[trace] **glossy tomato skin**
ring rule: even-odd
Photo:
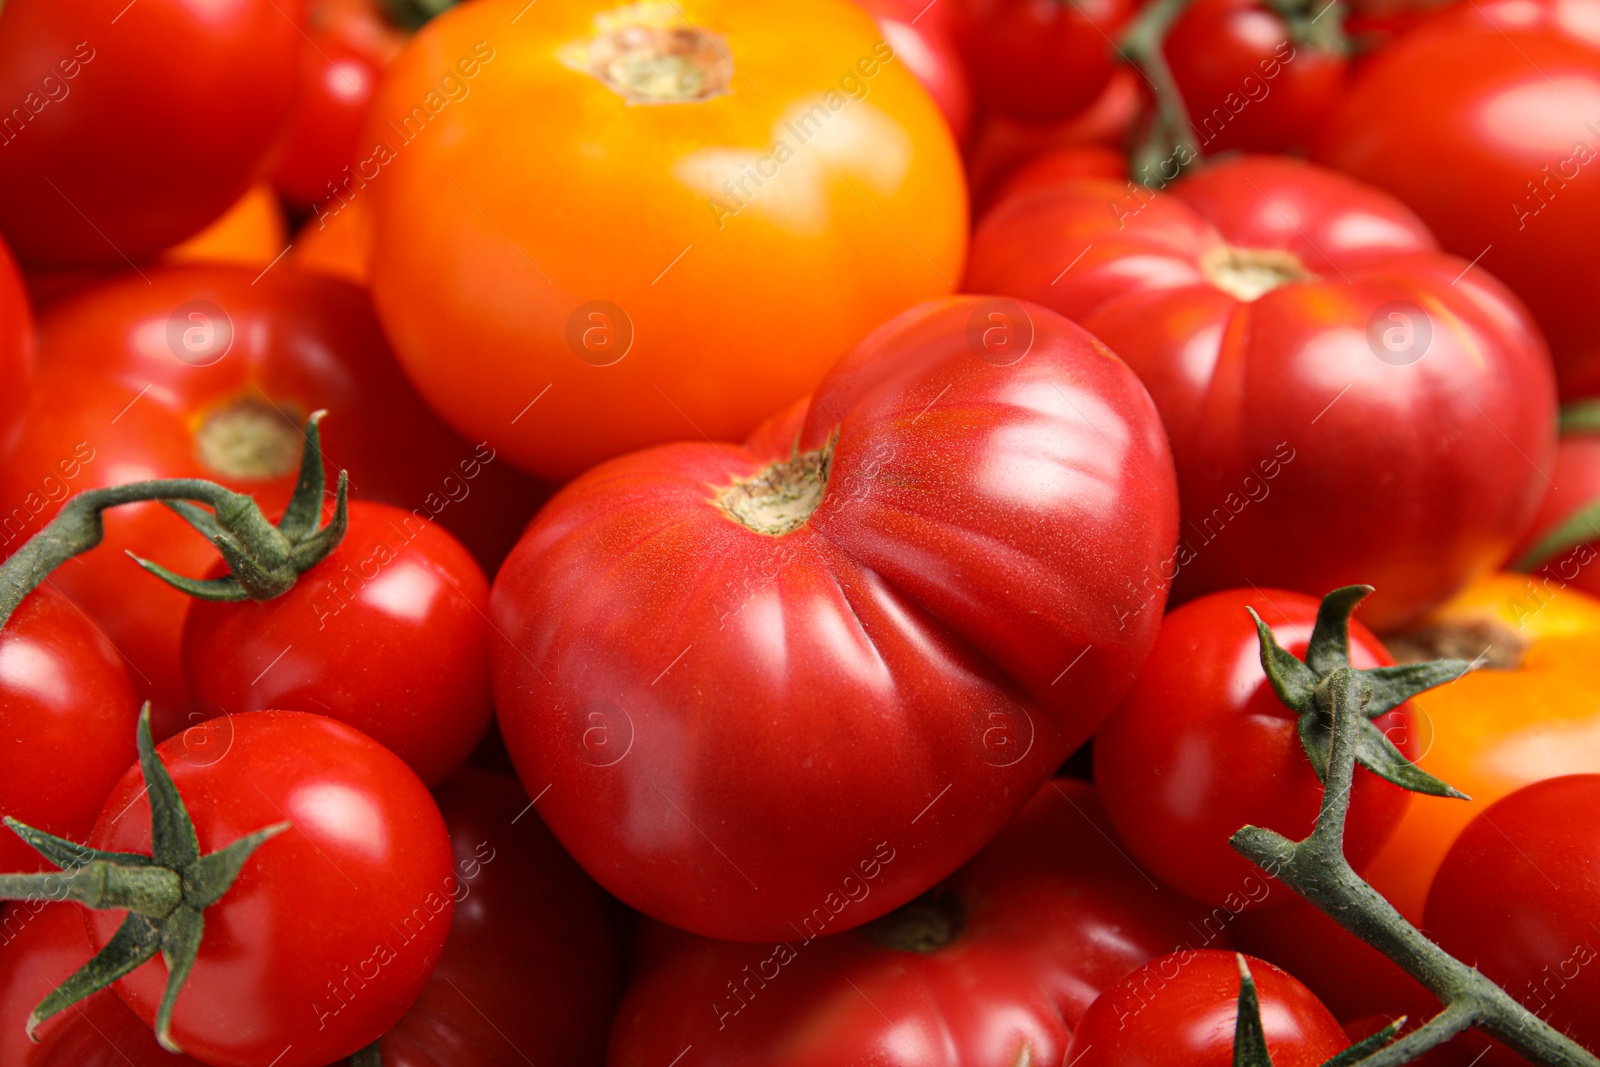
[[[418,1001],[380,1041],[385,1067],[524,1067],[528,1062],[575,1065],[599,1064],[619,987],[619,956],[604,895],[561,848],[530,808],[529,798],[514,778],[467,766],[451,777],[435,793],[452,839],[456,865],[456,906],[444,954]]]
[[[1580,512],[1600,500],[1600,435],[1593,432],[1574,432],[1561,435],[1550,484],[1543,496],[1533,521],[1522,541],[1509,556],[1514,563]],[[1558,587],[1568,585],[1594,596],[1600,596],[1600,568],[1594,565],[1600,557],[1598,538],[1556,555],[1539,567],[1540,577]]]
[[[667,1062],[688,1044],[705,1067],[758,1063],[776,1067],[1002,1067],[1060,1063],[1070,1032],[1099,993],[1135,967],[1188,943],[1194,936],[1175,893],[1160,889],[1118,852],[1091,785],[1082,781],[1056,779],[1045,784],[996,839],[930,896],[874,924],[830,938],[801,931],[772,946],[707,940],[651,924],[644,930],[644,957],[613,1030],[608,1062],[613,1067],[634,1067]],[[871,893],[871,883],[859,882],[852,892]]]
[[[107,794],[136,757],[133,741],[138,709],[127,671],[113,647],[67,599],[46,585],[34,591],[21,603],[0,632],[0,735],[7,742],[0,749],[0,813],[52,833],[81,841],[93,825]],[[50,868],[37,853],[7,830],[0,839],[0,871],[30,871]]]
[[[122,0],[88,0],[67,4],[46,0],[8,0],[0,26],[0,98],[16,108],[0,134],[6,158],[0,169],[0,228],[23,263],[53,266],[125,265],[187,238],[221,215],[262,175],[292,105],[304,14],[304,0],[233,0],[201,6],[182,0],[143,0],[130,10]]]
[[[1285,906],[1299,899],[1233,850],[1228,839],[1244,825],[1266,826],[1298,841],[1313,829],[1324,792],[1299,739],[1296,716],[1274,693],[1261,666],[1259,639],[1247,607],[1254,607],[1285,649],[1303,659],[1319,609],[1318,599],[1289,591],[1247,589],[1218,592],[1187,603],[1166,615],[1151,656],[1127,698],[1095,735],[1095,777],[1111,818],[1133,855],[1170,885],[1205,903],[1245,910]],[[1406,811],[1411,795],[1358,767],[1344,841],[1346,857],[1358,871],[1379,851]],[[1351,665],[1360,670],[1394,663],[1380,642],[1361,623],[1351,621]],[[1414,756],[1418,751],[1410,706],[1404,704],[1375,721],[1404,753]]]
[[[393,503],[453,530],[487,567],[495,566],[538,503],[539,491],[487,445],[465,442],[439,422],[403,382],[364,292],[348,283],[279,265],[266,273],[214,265],[145,269],[150,281],[132,275],[53,305],[40,322],[41,368],[22,441],[0,462],[0,498],[9,510],[0,530],[0,552],[10,553],[54,514],[61,501],[83,489],[157,477],[204,477],[252,494],[271,516],[285,504],[298,467],[303,419],[318,408],[328,410],[322,437],[331,477],[341,466],[351,472],[351,496]],[[127,657],[137,688],[157,702],[157,733],[164,735],[188,721],[179,649],[183,617],[191,600],[139,571],[123,553],[128,549],[189,576],[202,576],[217,559],[215,549],[159,504],[121,506],[106,516],[106,542],[58,570],[53,579]]]
[[[1089,1067],[1229,1067],[1232,1063],[1240,974],[1235,953],[1213,950],[1185,951],[1147,963],[1102,994],[1075,1030],[1063,1062]],[[1350,1044],[1341,1026],[1315,996],[1291,975],[1264,961],[1253,959],[1247,961],[1258,991],[1267,1049],[1275,1067],[1317,1067]]]
[[[686,437],[739,440],[770,412],[813,389],[829,366],[871,329],[914,304],[947,293],[958,279],[966,245],[965,182],[945,121],[865,12],[846,0],[824,0],[799,7],[705,0],[665,7],[556,0],[506,33],[522,2],[492,0],[457,6],[426,25],[395,61],[376,101],[359,199],[372,200],[372,294],[407,372],[435,408],[472,440],[486,439],[530,472],[558,481],[628,450]],[[697,80],[707,98],[635,104],[590,72],[602,52],[634,29],[653,41],[687,41],[711,71]],[[414,109],[429,98],[444,106],[420,129]],[[670,10],[669,25],[626,28]]]
[[[1322,125],[1345,86],[1347,59],[1340,52],[1313,43],[1292,41],[1288,22],[1268,3],[1257,0],[1195,0],[1173,24],[1164,42],[1164,52],[1197,134],[1201,152],[1207,155],[1236,150],[1274,152],[1306,147]]]
[[[964,0],[960,34],[976,94],[984,104],[1018,118],[1037,122],[1066,119],[1089,106],[1110,80],[1116,61],[1113,41],[1132,16],[1136,5],[1128,0],[1095,0],[1089,3],[1059,3],[1048,0]]]
[[[1016,337],[1031,332],[1031,350],[1005,367],[974,354],[997,306],[964,297],[927,304],[884,325],[835,368],[810,403],[794,406],[744,445],[697,443],[664,446],[606,463],[568,486],[540,513],[494,582],[493,620],[508,642],[494,649],[496,706],[508,746],[530,794],[551,786],[540,812],[578,861],[614,894],[655,918],[704,935],[751,941],[783,936],[865,865],[883,868],[878,890],[840,919],[841,928],[866,922],[928,889],[981,847],[1048,774],[1092,732],[1130,684],[1156,630],[1165,590],[1121,606],[1128,578],[1171,552],[1175,515],[1165,443],[1144,392],[1118,360],[1084,332],[1041,308],[1004,304]],[[813,461],[834,440],[819,506],[800,526],[778,537],[738,522],[710,496],[793,456]]]
[[[962,55],[956,43],[956,31],[948,10],[931,9],[915,0],[857,0],[874,17],[886,43],[930,94],[943,114],[957,145],[965,142],[971,131],[974,115],[973,93]]]
[[[33,322],[27,294],[12,257],[4,242],[0,239],[0,453],[12,445],[20,427],[33,372]]]
[[[1600,271],[1586,235],[1600,225],[1600,188],[1583,178],[1600,153],[1600,137],[1590,128],[1600,104],[1600,36],[1594,28],[1600,7],[1594,0],[1503,1],[1444,11],[1375,57],[1339,103],[1314,153],[1316,159],[1393,192],[1426,220],[1444,247],[1502,280],[1528,304],[1551,345],[1564,399],[1600,393],[1600,350],[1583,304],[1600,280]]]
[[[284,594],[266,602],[192,602],[183,625],[183,663],[190,692],[205,716],[268,709],[312,711],[354,726],[404,759],[425,782],[436,785],[465,761],[485,731],[491,715],[489,667],[488,582],[470,554],[445,529],[392,506],[357,500],[350,505],[349,529],[339,546]]]
[[[441,955],[450,927],[457,883],[448,831],[425,785],[396,756],[352,728],[324,717],[300,712],[262,711],[224,717],[191,727],[156,748],[191,816],[203,855],[258,830],[287,820],[293,827],[257,849],[227,894],[205,913],[204,941],[173,1016],[172,1036],[187,1052],[218,1067],[251,1067],[276,1061],[280,1067],[319,1067],[365,1047],[388,1030],[416,999]],[[129,770],[108,799],[89,843],[99,848],[150,854],[150,812],[138,768]],[[115,989],[141,1019],[150,1024],[166,983],[166,965],[157,957],[117,982]],[[96,947],[104,947],[122,920],[121,912],[92,912],[89,925]]]
[[[1426,909],[1427,929],[1443,948],[1473,964],[1540,1018],[1591,1050],[1600,1049],[1600,968],[1593,966],[1597,959],[1594,901],[1600,896],[1600,773],[1557,777],[1528,785],[1484,809],[1454,842],[1430,890]],[[1502,1047],[1499,1062],[1523,1062]]]
[[[1548,354],[1521,305],[1489,276],[1439,252],[1417,218],[1387,195],[1325,170],[1282,157],[1242,157],[1208,167],[1161,194],[1087,180],[996,205],[977,231],[967,287],[1042,302],[1081,323],[1130,363],[1151,391],[1172,441],[1185,517],[1179,553],[1168,573],[1179,601],[1223,587],[1276,586],[1319,596],[1342,585],[1368,583],[1378,590],[1362,607],[1366,623],[1381,631],[1415,618],[1503,559],[1533,515],[1554,451],[1554,392]]]
[[[0,1061],[11,1067],[204,1067],[190,1056],[173,1054],[160,1047],[150,1026],[134,1015],[113,990],[104,990],[44,1022],[36,1031],[37,1044],[25,1033],[29,1014],[54,988],[89,960],[93,952],[85,927],[85,911],[73,903],[19,902],[0,910],[0,1034]]]
[[[993,202],[999,202],[1037,188],[1049,188],[1081,178],[1096,178],[1108,180],[1127,180],[1127,161],[1124,153],[1101,145],[1083,144],[1046,149],[1009,173],[994,193]]]

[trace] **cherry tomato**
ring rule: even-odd
[[[861,5],[874,16],[884,39],[896,56],[928,91],[942,112],[957,143],[963,143],[971,131],[974,107],[970,83],[962,57],[956,43],[956,31],[948,12],[949,4],[931,5],[924,0],[857,0]]]
[[[1299,899],[1233,850],[1228,839],[1244,825],[1266,826],[1297,840],[1312,831],[1324,792],[1301,743],[1295,714],[1275,694],[1261,666],[1259,639],[1246,607],[1254,607],[1285,649],[1303,659],[1318,613],[1318,599],[1273,588],[1222,591],[1190,602],[1166,615],[1150,657],[1129,695],[1095,735],[1095,776],[1111,818],[1134,856],[1170,885],[1199,900],[1238,911],[1284,906]],[[1381,848],[1405,812],[1411,795],[1358,767],[1344,841],[1346,856],[1359,871]],[[1350,660],[1357,670],[1394,663],[1367,628],[1351,620]],[[1409,704],[1403,704],[1375,721],[1409,757],[1417,752]]]
[[[13,444],[20,427],[33,371],[33,323],[27,295],[5,242],[0,241],[0,455]]]
[[[1147,396],[1127,369],[1087,333],[1040,307],[954,297],[910,311],[876,331],[834,369],[811,401],[794,406],[741,445],[698,442],[660,447],[606,463],[571,483],[542,510],[497,576],[493,591],[495,707],[518,770],[553,831],[600,884],[650,916],[702,935],[755,940],[783,937],[867,863],[883,866],[879,889],[834,922],[838,930],[873,919],[928,889],[977,851],[1115,706],[1147,653],[1160,619],[1160,594],[1143,613],[1119,613],[1114,604],[1125,583],[1171,551],[1176,513],[1166,446]]]
[[[619,985],[619,960],[604,896],[555,841],[530,809],[529,799],[513,777],[463,767],[435,793],[452,838],[456,862],[456,907],[443,957],[416,1003],[380,1041],[383,1067],[523,1067],[527,1064],[600,1064]]]
[[[1426,905],[1426,928],[1444,949],[1474,965],[1537,1016],[1592,1051],[1600,1051],[1600,937],[1595,928],[1595,900],[1600,897],[1600,773],[1558,777],[1528,785],[1482,809],[1452,845],[1434,880]],[[1512,1064],[1524,1062],[1501,1047],[1494,1062]]]
[[[1504,574],[1482,579],[1434,613],[1413,633],[1389,639],[1389,648],[1402,660],[1433,658],[1442,652],[1481,663],[1478,669],[1451,684],[1419,695],[1413,701],[1419,766],[1472,797],[1472,804],[1418,794],[1389,842],[1363,873],[1413,923],[1421,924],[1426,893],[1450,844],[1478,811],[1523,786],[1547,778],[1591,771],[1600,766],[1600,685],[1593,668],[1600,656],[1600,602],[1581,592],[1529,576]]]
[[[73,0],[7,0],[0,24],[0,100],[8,110],[0,132],[0,227],[20,260],[32,264],[63,266],[132,264],[196,233],[225,212],[261,176],[292,104],[304,16],[304,0],[236,0],[198,5],[188,0]]]
[[[964,0],[960,35],[975,91],[981,102],[1012,116],[1035,122],[1065,119],[1086,108],[1106,88],[1116,64],[1115,39],[1131,18],[1136,6],[1133,0],[1090,0],[1070,3],[1059,0]]]
[[[1346,77],[1347,59],[1332,43],[1296,39],[1289,20],[1268,0],[1195,0],[1173,24],[1163,44],[1164,54],[1186,106],[1202,153],[1209,155],[1232,150],[1281,151],[1307,147],[1340,97]]]
[[[350,469],[352,495],[397,504],[453,530],[490,567],[498,561],[538,502],[538,494],[487,445],[464,442],[436,419],[402,381],[364,292],[349,284],[280,265],[266,272],[216,266],[146,269],[146,279],[133,274],[52,306],[40,320],[41,368],[24,438],[0,464],[0,500],[14,503],[0,531],[0,551],[10,553],[54,514],[60,502],[79,490],[145,478],[192,476],[210,478],[255,495],[269,515],[285,503],[298,467],[303,419],[319,407],[330,411],[322,436],[330,467]],[[106,516],[106,543],[57,571],[54,580],[97,624],[128,660],[137,689],[157,700],[157,736],[165,736],[185,721],[187,695],[179,655],[181,627],[190,599],[141,573],[123,553],[127,549],[190,576],[201,576],[217,558],[213,548],[159,504],[120,507]]]
[[[160,1047],[150,1027],[133,1014],[113,990],[104,990],[42,1023],[35,1032],[37,1044],[26,1036],[26,1022],[34,1007],[58,985],[89,960],[92,950],[85,928],[84,910],[74,904],[34,902],[13,904],[0,911],[0,1061],[11,1067],[205,1067],[187,1055],[175,1055]]]
[[[643,1067],[668,1063],[688,1045],[704,1067],[760,1063],[772,1067],[1014,1067],[1018,1064],[1060,1064],[1070,1033],[1097,995],[1135,967],[1183,945],[1195,936],[1174,893],[1163,891],[1120,853],[1089,783],[1057,778],[1044,786],[992,843],[936,890],[867,926],[830,938],[800,928],[773,946],[712,941],[653,925],[645,929],[648,957],[618,1014],[608,1061],[611,1067]],[[864,900],[879,888],[866,876],[846,880],[843,891]]]
[[[357,501],[350,504],[348,533],[338,547],[284,594],[267,602],[193,602],[183,625],[183,664],[190,692],[206,716],[272,708],[316,712],[356,727],[403,758],[426,783],[438,783],[464,762],[482,736],[490,718],[488,583],[472,556],[444,529],[393,506]],[[227,572],[219,560],[212,576]]]
[[[771,411],[814,388],[828,367],[874,326],[957,283],[966,245],[965,189],[959,161],[944,119],[864,11],[846,0],[822,0],[798,6],[703,0],[597,9],[590,0],[550,0],[511,27],[527,0],[482,0],[450,9],[419,32],[391,67],[375,104],[355,197],[372,199],[372,290],[386,330],[419,390],[446,419],[474,440],[487,439],[528,471],[559,481],[620,452],[682,438],[739,439]]]
[[[1509,556],[1514,561],[1521,558],[1581,512],[1600,501],[1600,434],[1592,429],[1562,431],[1551,479],[1532,524],[1519,545]],[[1591,595],[1600,596],[1600,568],[1594,565],[1600,554],[1600,530],[1596,530],[1594,538],[1561,552],[1538,566],[1539,578],[1543,583],[1554,588],[1570,585]]]
[[[259,846],[222,900],[206,910],[203,941],[173,1014],[172,1037],[190,1054],[217,1067],[319,1067],[365,1047],[392,1027],[422,992],[443,950],[458,889],[448,831],[424,785],[397,757],[358,731],[325,717],[297,712],[260,711],[204,722],[159,745],[156,753],[172,777],[194,824],[202,855],[285,820],[293,828]],[[150,811],[139,770],[125,774],[107,800],[88,844],[112,851],[151,853]],[[116,990],[147,1026],[153,1021],[167,978],[166,964],[157,956],[117,982]],[[122,922],[122,912],[95,911],[89,917],[96,949],[103,948]]]
[[[967,287],[1041,302],[1079,322],[1126,359],[1151,391],[1173,444],[1185,520],[1178,553],[1127,595],[1170,580],[1177,600],[1228,587],[1277,586],[1317,595],[1351,583],[1377,586],[1362,618],[1379,632],[1417,617],[1502,561],[1534,513],[1554,451],[1554,391],[1547,352],[1516,299],[1486,275],[1437,252],[1423,224],[1391,197],[1331,172],[1282,157],[1245,157],[1212,165],[1161,193],[1087,179],[996,205],[977,230]]]
[[[138,712],[132,684],[117,652],[84,614],[46,584],[24,599],[0,632],[0,764],[0,813],[51,833],[81,841],[93,825],[107,794],[137,757],[133,741]],[[0,871],[34,871],[45,866],[39,855],[6,830],[0,838]]]
[[[1487,272],[1502,280],[1527,303],[1550,342],[1564,399],[1600,393],[1600,350],[1585,303],[1600,281],[1600,263],[1587,236],[1600,226],[1600,184],[1584,179],[1600,157],[1600,138],[1591,128],[1600,107],[1600,4],[1593,0],[1500,0],[1448,8],[1378,55],[1344,95],[1314,153],[1317,159],[1391,191],[1423,217],[1449,252],[1477,261],[1472,273]]]
[[[1080,1026],[1075,1029],[1063,1062],[1085,1067],[1229,1067],[1234,1063],[1233,1046],[1241,978],[1236,954],[1217,950],[1185,951],[1148,962],[1105,991],[1088,1010]],[[1266,1045],[1274,1067],[1318,1067],[1350,1044],[1343,1030],[1325,1006],[1294,977],[1264,961],[1249,958],[1248,965],[1257,988]]]

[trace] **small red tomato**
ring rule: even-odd
[[[379,1042],[384,1067],[524,1067],[528,1064],[600,1064],[619,986],[619,957],[605,896],[545,829],[515,778],[470,767],[460,770],[434,793],[452,838],[456,862],[455,909],[444,954],[417,1002]]]
[[[20,430],[33,371],[33,324],[28,297],[11,255],[4,242],[0,240],[0,455],[10,448]]]
[[[1087,108],[1106,87],[1116,66],[1115,38],[1130,19],[1136,6],[1133,0],[964,0],[959,33],[978,100],[1016,118],[1038,122],[1064,119]]]
[[[1081,1067],[1231,1067],[1241,979],[1238,956],[1228,951],[1182,951],[1147,963],[1104,992],[1089,1009],[1073,1034],[1063,1062]],[[1274,1067],[1318,1067],[1350,1044],[1343,1029],[1324,1005],[1294,977],[1263,960],[1247,959],[1257,990],[1266,1045]]]
[[[867,926],[833,937],[817,937],[817,920],[774,945],[705,940],[655,925],[646,926],[645,959],[617,1017],[608,1060],[611,1067],[661,1067],[691,1045],[701,1067],[846,1067],[1015,1067],[1020,1064],[1060,1064],[1071,1031],[1100,992],[1137,966],[1188,943],[1195,936],[1178,895],[1162,890],[1118,850],[1089,783],[1057,778],[1046,784],[990,844],[938,889]],[[871,879],[850,877],[842,891],[863,899],[879,889]]]
[[[264,710],[204,722],[161,744],[156,751],[186,805],[203,855],[285,820],[292,827],[257,848],[225,896],[205,911],[203,940],[172,1017],[172,1036],[186,1052],[217,1067],[318,1067],[362,1049],[388,1031],[415,1001],[440,958],[450,926],[456,886],[450,839],[437,807],[419,778],[392,753],[357,731],[323,716]],[[151,818],[143,779],[136,767],[123,777],[107,801],[88,844],[105,850],[151,854]],[[157,956],[118,981],[115,989],[142,1020],[152,1025],[167,979],[167,965]],[[95,911],[89,915],[96,951],[106,945],[124,918],[121,912]]]
[[[1276,586],[1315,595],[1356,583],[1377,586],[1362,618],[1379,631],[1413,620],[1504,560],[1536,508],[1555,447],[1554,383],[1548,353],[1531,319],[1512,295],[1482,271],[1439,253],[1425,226],[1394,198],[1335,173],[1284,157],[1246,156],[1208,166],[1161,192],[1087,179],[1020,196],[991,208],[976,232],[966,287],[1042,303],[1082,324],[1126,360],[1150,389],[1173,447],[1184,519],[1178,552],[1149,582],[1171,582],[1175,601],[1223,588]]]
[[[1083,144],[1054,148],[1043,151],[1012,171],[994,192],[991,202],[1000,202],[1034,189],[1049,188],[1080,178],[1094,178],[1125,181],[1127,177],[1127,160],[1122,152],[1101,145]]]
[[[491,713],[489,669],[488,582],[470,554],[441,527],[393,506],[357,501],[350,504],[348,531],[339,546],[284,594],[269,601],[192,602],[183,625],[184,675],[202,716],[271,709],[317,712],[355,727],[403,758],[426,783],[439,783],[466,760],[487,727]],[[211,576],[226,572],[219,562]]]
[[[555,834],[600,884],[652,917],[704,935],[759,941],[785,936],[866,863],[883,866],[879,889],[838,917],[836,929],[859,925],[921,894],[972,856],[1110,712],[1132,681],[1159,624],[1163,589],[1140,612],[1116,606],[1125,585],[1172,550],[1176,506],[1166,445],[1147,396],[1121,361],[1072,323],[1037,306],[967,297],[927,303],[880,326],[832,369],[814,397],[770,421],[745,445],[696,442],[663,446],[610,461],[573,481],[539,513],[493,584],[495,700],[501,728],[521,776]]]
[[[36,1042],[25,1034],[30,1013],[55,987],[89,961],[92,952],[82,907],[69,903],[18,902],[0,910],[0,1062],[9,1067],[205,1067],[189,1056],[172,1054],[159,1045],[150,1026],[138,1018],[112,990],[104,990],[43,1022],[35,1032]]]
[[[0,128],[0,227],[19,259],[28,264],[60,267],[132,264],[191,236],[219,217],[261,176],[292,106],[304,19],[304,0],[226,0],[201,4],[186,0],[7,0],[0,23],[0,99],[6,109]]]
[[[24,599],[0,632],[0,778],[0,813],[51,833],[81,841],[93,825],[107,794],[137,757],[133,741],[138,712],[132,684],[118,654],[82,612],[46,584]],[[39,855],[8,831],[0,832],[0,871],[34,871],[44,866]]]
[[[1315,825],[1323,791],[1297,732],[1297,715],[1278,698],[1263,672],[1257,629],[1246,608],[1255,608],[1284,649],[1303,659],[1318,615],[1319,600],[1279,589],[1222,591],[1190,602],[1166,615],[1150,658],[1126,699],[1095,736],[1095,777],[1112,821],[1136,858],[1169,884],[1199,900],[1239,911],[1286,905],[1300,898],[1271,882],[1227,843],[1245,825],[1264,826],[1299,840]],[[1345,837],[1345,853],[1358,870],[1379,851],[1403,816],[1411,795],[1358,767]],[[1386,650],[1364,626],[1351,622],[1350,662],[1357,670],[1394,664]],[[1411,705],[1403,704],[1375,721],[1404,754],[1416,755]]]
[[[1533,521],[1522,541],[1509,556],[1514,564],[1569,523],[1577,521],[1581,524],[1567,541],[1580,540],[1587,525],[1588,538],[1540,562],[1537,569],[1558,588],[1567,584],[1600,597],[1600,568],[1594,565],[1600,552],[1600,518],[1582,519],[1581,514],[1600,503],[1600,433],[1593,427],[1562,431],[1550,482]]]
[[[950,5],[929,4],[927,0],[857,0],[876,19],[880,31],[898,61],[903,62],[928,91],[943,114],[957,143],[964,143],[971,130],[974,106],[971,86],[950,19],[944,9]]]
[[[1547,1023],[1600,1054],[1600,930],[1596,930],[1596,901],[1600,899],[1600,773],[1550,778],[1524,787],[1484,809],[1456,840],[1435,877],[1426,905],[1426,929],[1444,949],[1473,965]],[[1492,1063],[1521,1063],[1520,1058],[1501,1048]]]
[[[1201,151],[1208,155],[1232,150],[1283,151],[1306,147],[1319,130],[1343,90],[1348,59],[1334,44],[1294,40],[1290,23],[1269,0],[1195,0],[1173,24],[1164,42],[1164,53],[1187,109]]]

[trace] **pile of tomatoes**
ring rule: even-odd
[[[1322,811],[1327,721],[1289,706],[1262,666],[1274,639],[1311,684],[1344,667],[1387,680],[1426,660],[1466,660],[1446,683],[1369,710],[1344,829],[1344,855],[1397,914],[1575,1042],[1600,1055],[1600,352],[1589,309],[1600,266],[1600,0],[71,0],[0,3],[0,561],[0,918],[0,1067],[512,1067],[519,1064],[1223,1067],[1233,1063],[1247,965],[1273,1065],[1316,1067],[1405,1015],[1404,1034],[1442,1010],[1434,991],[1229,846],[1246,824],[1304,838]],[[264,593],[251,521],[321,546]],[[1512,1065],[1512,1048],[1464,1025],[1426,1063]],[[73,504],[146,481],[55,558]],[[198,507],[202,479],[255,502]]]

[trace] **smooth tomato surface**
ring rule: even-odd
[[[1115,39],[1136,10],[1132,0],[1091,0],[1087,3],[1062,3],[1037,0],[964,0],[959,34],[978,98],[987,105],[1014,117],[1036,122],[1066,119],[1089,106],[1108,84],[1116,63]]]
[[[488,581],[465,548],[441,527],[392,506],[357,500],[350,505],[349,529],[339,546],[284,594],[266,602],[192,602],[183,625],[184,677],[202,716],[270,709],[312,711],[354,726],[404,759],[425,782],[437,784],[465,761],[486,729],[491,713],[489,666]],[[226,573],[219,562],[212,576]]]
[[[1246,608],[1253,606],[1286,650],[1303,659],[1317,617],[1318,599],[1274,588],[1221,591],[1185,604],[1166,615],[1149,660],[1124,702],[1095,735],[1095,777],[1110,816],[1133,855],[1167,883],[1197,899],[1237,911],[1288,905],[1300,898],[1275,884],[1229,846],[1230,836],[1246,825],[1265,826],[1298,841],[1313,829],[1324,792],[1299,738],[1296,714],[1279,700],[1261,667],[1258,635]],[[1406,811],[1411,795],[1358,767],[1344,839],[1345,854],[1358,872],[1379,851]],[[1350,665],[1362,669],[1393,664],[1392,658],[1364,625],[1351,621]],[[1414,757],[1418,751],[1410,706],[1404,704],[1375,721],[1404,753]]]
[[[836,929],[862,924],[922,893],[970,857],[1097,726],[1130,685],[1158,626],[1165,589],[1120,608],[1128,581],[1172,552],[1176,511],[1167,448],[1148,398],[1126,367],[1088,334],[1043,308],[957,297],[929,304],[885,324],[834,369],[814,398],[772,421],[744,446],[701,442],[659,447],[607,463],[568,485],[536,518],[494,582],[493,620],[508,642],[494,647],[496,706],[509,749],[531,795],[551,788],[540,808],[552,830],[600,884],[652,917],[698,933],[747,941],[783,937],[868,863],[883,867],[874,896],[840,916]]]
[[[712,941],[653,925],[646,929],[646,959],[618,1014],[608,1060],[612,1067],[641,1067],[668,1062],[688,1044],[705,1067],[759,1063],[773,1067],[997,1067],[1060,1063],[1071,1030],[1100,991],[1146,961],[1185,945],[1194,935],[1178,895],[1161,890],[1118,851],[1090,784],[1057,778],[1047,783],[995,839],[937,890],[868,926],[828,939],[797,933],[772,946]],[[873,884],[857,877],[846,891],[870,896]]]
[[[872,328],[916,303],[948,292],[959,279],[966,243],[965,186],[944,118],[865,12],[846,0],[787,6],[716,0],[608,7],[594,0],[553,0],[512,24],[526,0],[482,0],[453,8],[421,30],[391,67],[374,106],[355,198],[373,201],[372,289],[387,331],[416,386],[442,415],[474,440],[486,438],[527,470],[558,481],[630,449],[686,438],[740,439],[771,411],[813,389],[828,367]],[[642,75],[665,67],[677,73],[651,81]]]
[[[1236,954],[1227,951],[1184,951],[1149,962],[1100,995],[1074,1031],[1063,1062],[1088,1067],[1229,1067],[1234,1063],[1233,1050],[1240,979]],[[1315,996],[1291,975],[1264,961],[1251,959],[1247,962],[1257,987],[1266,1045],[1274,1067],[1317,1067],[1350,1044],[1339,1024]]]
[[[10,253],[0,239],[0,454],[11,445],[20,428],[33,370],[33,322],[27,294]]]
[[[263,172],[292,106],[304,15],[304,0],[222,0],[198,5],[190,0],[73,0],[7,0],[0,22],[0,95],[8,118],[0,135],[0,228],[22,262],[52,266],[116,265],[139,261],[196,233],[225,212]]]
[[[963,58],[957,46],[954,19],[947,4],[932,8],[918,0],[857,0],[874,17],[885,40],[897,57],[928,91],[943,114],[958,145],[964,142],[971,131],[974,115],[973,95]]]
[[[0,774],[0,813],[42,830],[81,841],[93,825],[107,794],[137,757],[133,740],[138,711],[133,688],[120,656],[83,613],[47,585],[35,590],[21,603],[0,632]],[[6,829],[0,837],[0,871],[30,871],[50,868],[40,855]]]
[[[1600,109],[1600,4],[1593,0],[1500,0],[1448,8],[1374,58],[1339,103],[1314,154],[1316,159],[1392,192],[1425,219],[1444,247],[1505,282],[1531,308],[1552,349],[1564,399],[1600,393],[1600,350],[1585,303],[1600,281],[1600,264],[1587,235],[1600,226],[1600,186],[1588,173],[1600,163],[1600,136],[1590,129]]]
[[[1487,275],[1438,252],[1423,223],[1391,197],[1331,172],[1286,158],[1245,157],[1208,167],[1161,193],[1087,180],[1017,197],[989,211],[975,236],[967,287],[1041,302],[1079,322],[1127,360],[1152,392],[1173,447],[1185,517],[1179,550],[1156,580],[1171,580],[1178,600],[1227,587],[1283,587],[1317,596],[1347,584],[1374,585],[1362,618],[1379,631],[1415,618],[1503,560],[1534,513],[1554,451],[1554,392],[1548,353],[1521,305]]]
[[[363,1048],[388,1030],[413,1003],[439,960],[451,924],[457,883],[447,828],[423,783],[395,755],[354,729],[324,717],[296,712],[260,711],[204,722],[163,743],[156,749],[189,811],[203,855],[263,828],[288,820],[292,828],[259,847],[222,900],[205,911],[204,940],[173,1015],[173,1038],[189,1053],[219,1067],[318,1067]],[[96,848],[150,854],[150,809],[139,770],[128,771],[108,799],[89,842]],[[153,1021],[167,978],[166,964],[158,956],[120,980],[114,988],[147,1025]],[[89,917],[96,949],[104,947],[122,921],[121,912],[95,911]]]

